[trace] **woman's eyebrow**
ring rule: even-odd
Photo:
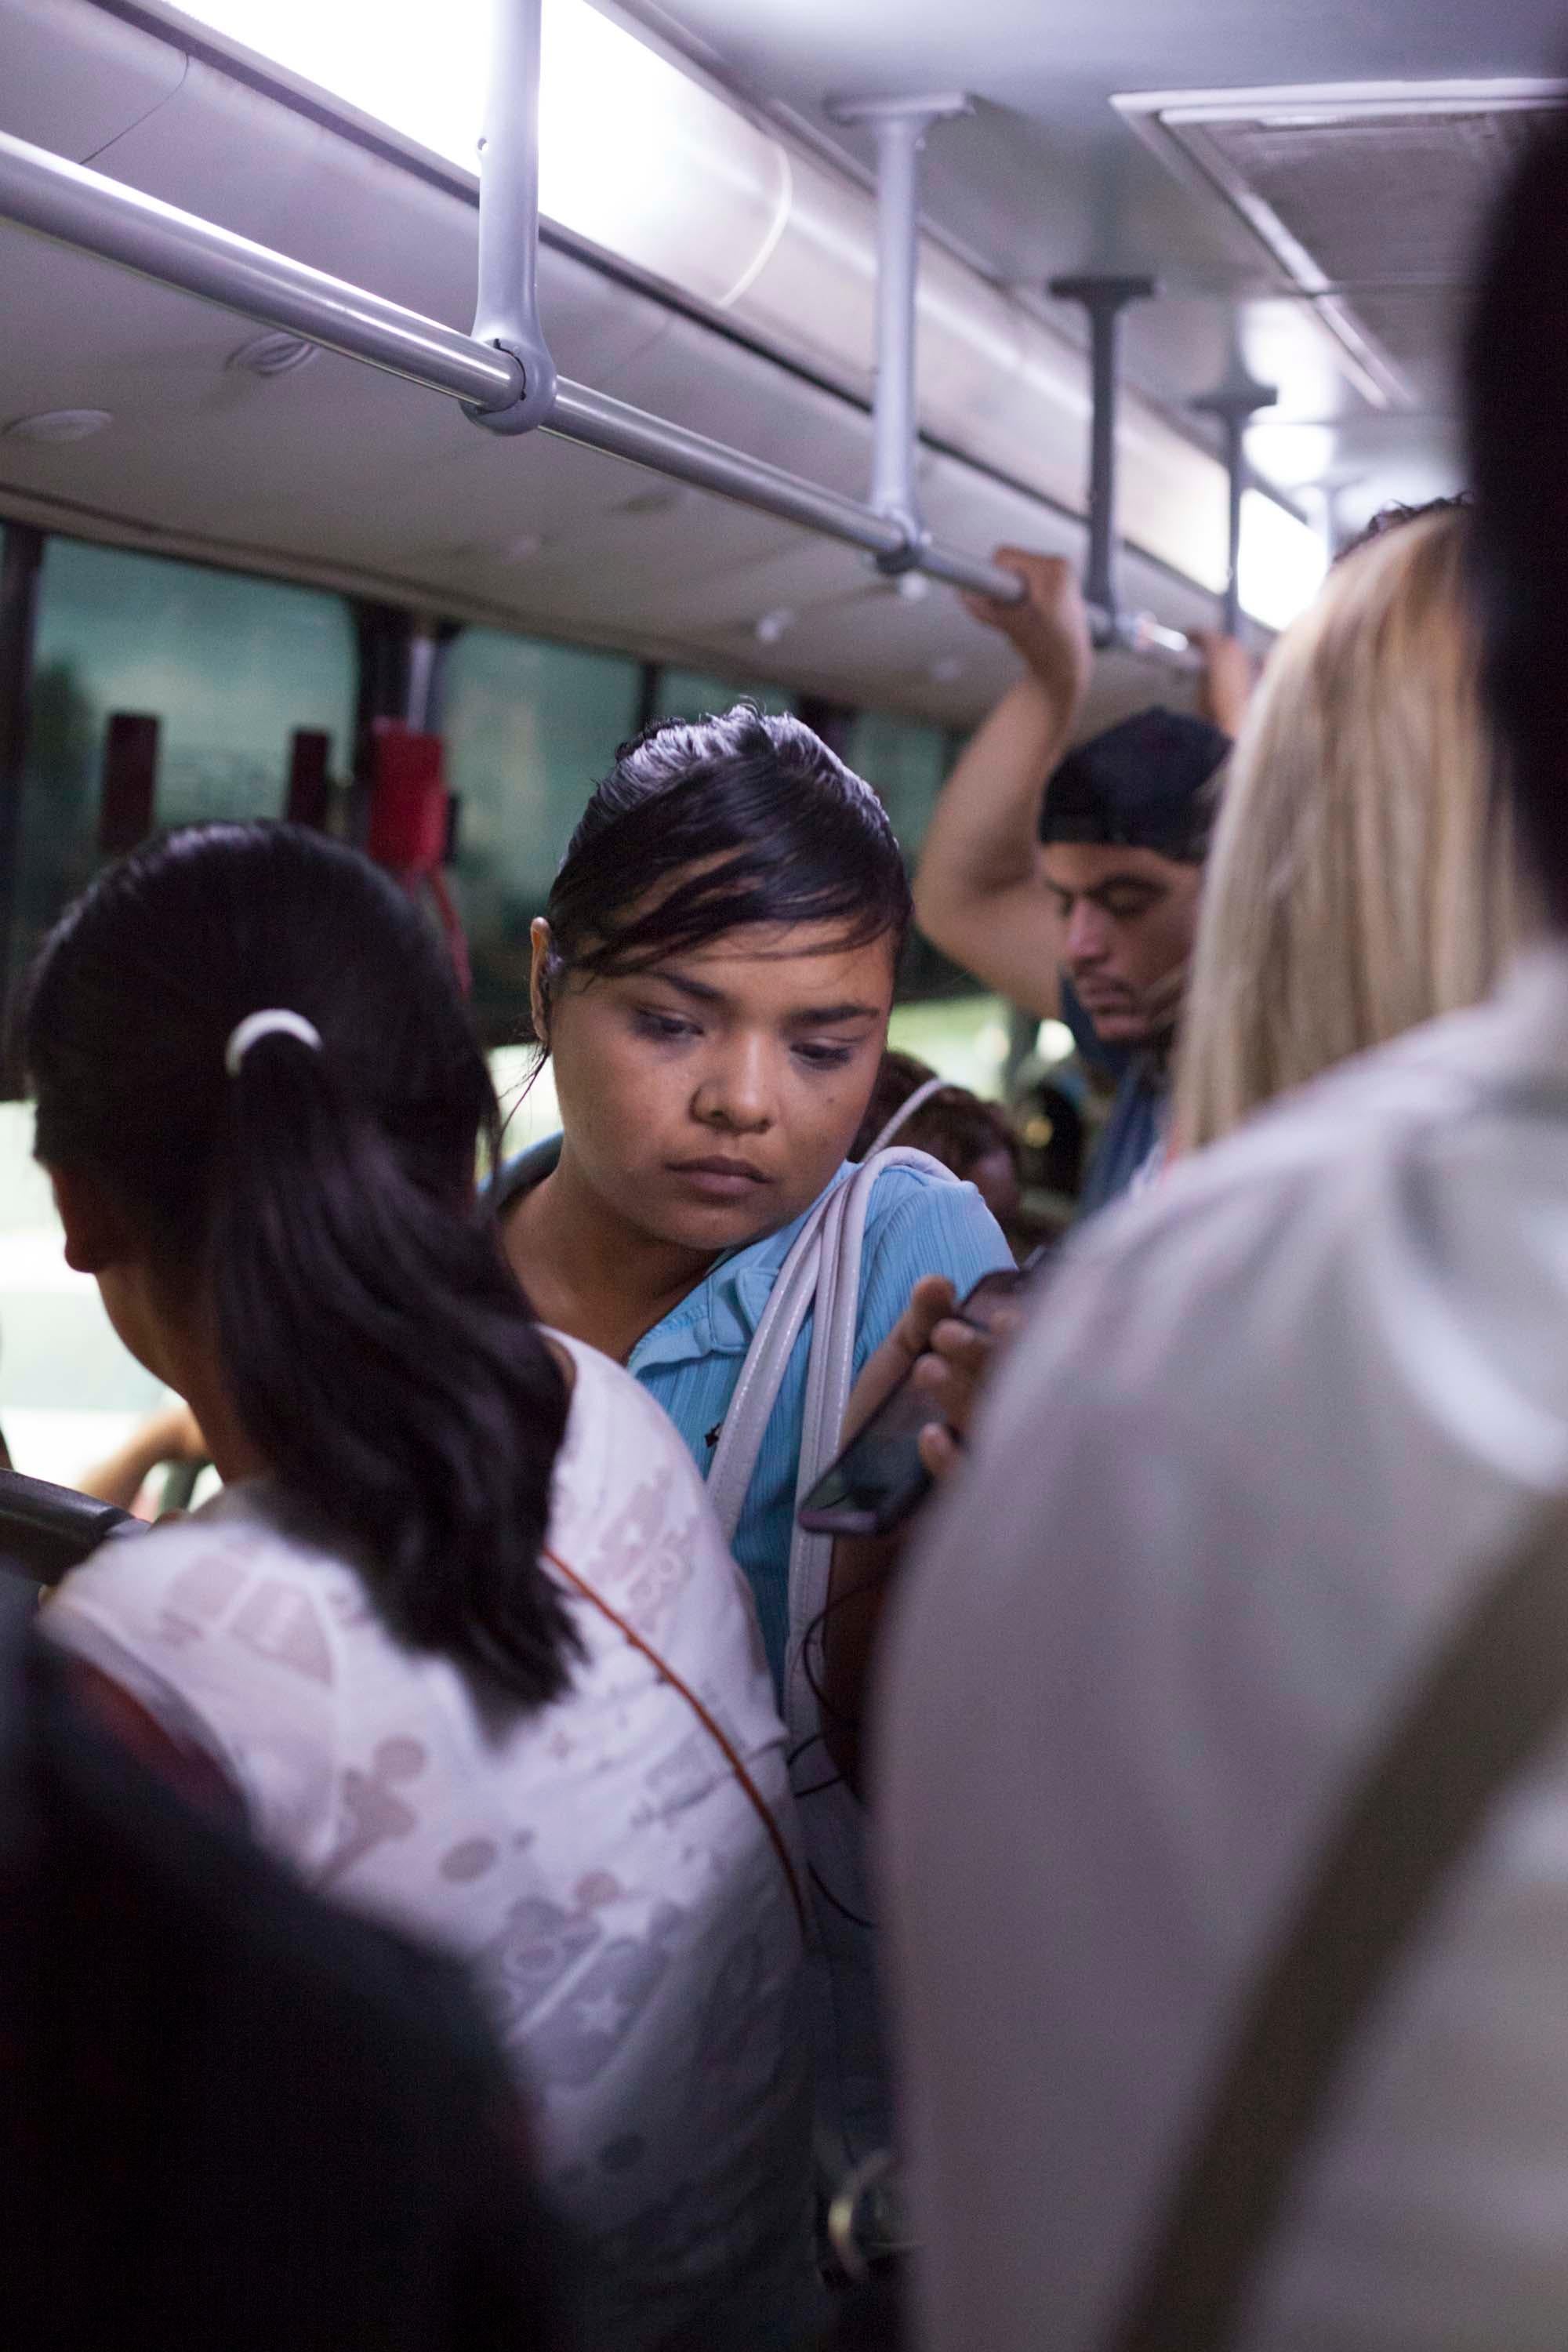
[[[804,1007],[786,1015],[788,1026],[828,1026],[858,1019],[877,1019],[881,1017],[883,1007],[852,1001],[827,1005]]]
[[[823,1027],[860,1019],[879,1020],[885,1008],[875,1004],[849,1000],[824,1005],[809,1005],[794,1009],[784,1015],[784,1025],[790,1027]],[[722,991],[695,980],[668,967],[657,967],[640,976],[660,982],[693,1002],[710,1006],[730,1004],[733,1000]]]

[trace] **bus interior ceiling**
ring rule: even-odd
[[[1058,271],[1152,272],[1162,290],[1126,319],[1122,448],[1123,603],[1180,628],[1211,625],[1224,567],[1224,480],[1215,428],[1191,404],[1241,371],[1279,389],[1247,437],[1253,476],[1320,529],[1353,526],[1384,499],[1455,485],[1445,353],[1471,222],[1521,119],[1483,94],[1431,113],[1413,86],[1545,76],[1555,61],[1541,10],[1523,0],[1476,11],[1139,0],[1047,18],[1033,0],[984,0],[967,10],[817,0],[649,0],[638,31],[722,89],[778,149],[797,210],[838,206],[795,253],[782,205],[746,288],[722,306],[558,227],[541,253],[542,312],[562,373],[858,498],[868,475],[874,211],[866,133],[830,118],[831,95],[953,87],[973,94],[973,113],[933,131],[926,153],[921,492],[937,533],[977,553],[1005,539],[1079,554],[1088,413],[1080,319],[1043,289]],[[553,437],[494,440],[447,401],[334,354],[272,378],[231,363],[254,331],[233,314],[12,227],[0,230],[0,425],[77,406],[108,411],[110,427],[68,446],[0,435],[0,509],[45,527],[342,588],[439,614],[694,664],[963,727],[1009,674],[1006,650],[963,616],[948,591],[902,595],[850,550]],[[216,30],[246,9],[0,0],[0,128],[440,319],[466,325],[474,285],[477,181],[454,163]],[[1272,91],[1220,123],[1113,106],[1140,91]],[[1114,653],[1100,665],[1094,722],[1149,694],[1145,666]],[[364,12],[365,40],[413,38],[415,9]],[[1326,84],[1385,84],[1373,113],[1336,104]],[[988,391],[950,363],[989,358]],[[812,255],[837,255],[812,305]]]
[[[839,121],[830,100],[963,91],[972,110],[931,131],[922,166],[918,476],[927,524],[975,557],[1007,541],[1083,559],[1090,404],[1083,311],[1046,290],[1058,274],[1154,275],[1161,290],[1124,318],[1120,433],[1121,605],[1185,632],[1214,625],[1226,575],[1227,484],[1219,425],[1192,403],[1249,376],[1279,391],[1246,433],[1257,562],[1243,593],[1254,627],[1287,619],[1331,545],[1383,503],[1458,487],[1447,362],[1476,216],[1560,59],[1539,0],[1435,7],[1430,0],[1122,0],[1047,11],[1036,0],[633,0],[632,11],[545,0],[541,311],[561,373],[860,501],[870,476],[877,222],[870,133]],[[89,547],[64,563],[116,642],[111,695],[149,711],[202,669],[205,733],[225,731],[220,643],[258,575],[468,625],[488,766],[466,802],[458,870],[493,1036],[515,1034],[528,924],[592,767],[637,720],[727,678],[858,709],[860,755],[912,851],[952,744],[1014,674],[1011,653],[938,584],[882,577],[856,550],[552,435],[498,439],[431,392],[328,351],[260,353],[257,322],[15,226],[0,224],[0,523],[36,527],[47,552],[78,540],[217,567],[234,581],[180,572],[153,624],[147,566],[122,577]],[[0,0],[0,131],[466,331],[474,311],[483,0]],[[114,1346],[87,1281],[63,1268],[22,1105],[0,1103],[0,1406],[22,1467],[74,1479],[156,1393]],[[334,727],[341,766],[354,710],[353,634],[334,596],[299,623],[322,655],[309,690],[285,628],[246,646],[251,734]],[[26,917],[5,943],[10,970],[97,856],[85,768],[70,802],[25,782],[26,764],[3,780],[22,810]],[[223,755],[164,761],[161,818],[280,805],[280,784],[247,740],[243,789],[226,802]],[[1189,679],[1115,649],[1100,658],[1085,726],[1190,691]],[[979,1073],[1007,1048],[1001,1007],[976,1004],[967,1045],[911,1029],[904,1041]],[[500,706],[553,661],[552,734]],[[39,860],[34,836],[68,817],[75,845]],[[50,438],[51,419],[96,411],[100,431]],[[933,1022],[963,1006],[906,1007]]]

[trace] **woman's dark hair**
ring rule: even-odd
[[[567,1388],[475,1195],[476,1144],[499,1131],[495,1097],[441,943],[405,893],[357,853],[288,825],[208,825],[174,834],[110,868],[66,912],[35,965],[24,1018],[24,1055],[37,1108],[36,1154],[47,1165],[90,1173],[146,1234],[154,1268],[205,1286],[214,1307],[223,1374],[241,1425],[287,1493],[352,1547],[390,1631],[412,1648],[442,1654],[521,1702],[541,1706],[565,1686],[574,1639],[561,1597],[541,1567],[554,1460],[567,1419]],[[299,1014],[321,1034],[319,1050],[289,1034],[262,1034],[229,1074],[225,1051],[237,1023],[270,1008]]]
[[[747,925],[837,924],[847,948],[886,937],[896,958],[910,919],[910,893],[896,836],[876,795],[800,719],[765,715],[743,701],[722,715],[657,724],[620,749],[614,768],[595,790],[573,835],[546,906],[552,944],[546,994],[568,970],[601,976],[641,968]]]

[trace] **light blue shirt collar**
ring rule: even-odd
[[[651,1368],[697,1360],[711,1354],[744,1354],[750,1345],[783,1265],[816,1202],[788,1224],[720,1259],[691,1293],[638,1340],[627,1360],[627,1369],[637,1375]],[[832,1179],[826,1191],[846,1181],[853,1171],[852,1163],[844,1163]]]

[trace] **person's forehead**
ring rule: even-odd
[[[1194,875],[1196,869],[1187,862],[1173,859],[1156,850],[1142,846],[1058,841],[1046,845],[1041,851],[1041,868],[1048,883],[1078,895],[1097,890],[1119,880],[1137,881],[1168,890]]]
[[[856,1002],[881,1007],[890,995],[893,968],[891,934],[857,944],[847,943],[842,923],[744,926],[693,948],[681,950],[645,969],[648,977],[684,978],[728,999],[811,1005]]]

